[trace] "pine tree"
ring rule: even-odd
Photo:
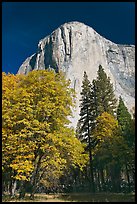
[[[126,144],[126,148],[124,153],[125,163],[125,167],[127,178],[129,189],[129,193],[131,189],[130,178],[131,177],[130,175],[132,171],[133,183],[134,181],[135,171],[135,128],[134,117],[132,120],[131,115],[130,113],[129,113],[127,108],[124,103],[121,96],[119,98],[119,102],[117,110],[117,119],[121,130],[121,134],[122,134],[124,141],[125,146]]]
[[[97,79],[92,81],[92,85],[90,82],[86,73],[87,72],[84,72],[84,76],[81,95],[82,96],[81,100],[81,104],[80,119],[78,122],[76,133],[81,141],[86,143],[87,150],[89,151],[90,165],[90,169],[92,181],[93,186],[92,187],[94,191],[94,185],[93,168],[92,164],[93,162],[92,153],[99,140],[95,137],[92,133],[96,125],[96,118],[104,112],[107,112],[113,115],[115,111],[116,107],[116,101],[114,94],[113,86],[110,82],[110,78],[108,77],[107,76],[103,69],[101,65],[99,65],[99,69],[97,73]]]
[[[98,117],[100,112],[99,111],[98,100],[97,93],[97,89],[96,80],[94,80],[92,81],[91,92],[91,104],[90,105],[92,109],[91,113],[92,117],[91,116],[92,125],[92,129],[96,128],[95,127],[96,122],[96,118]]]
[[[108,78],[104,70],[100,64],[99,67],[97,74],[97,78],[92,81],[91,101],[92,113],[92,129],[93,127],[92,135],[95,127],[96,129],[97,123],[97,117],[101,115],[102,113],[106,112],[112,115],[115,115],[116,107],[116,103],[117,101],[114,94],[113,85],[110,81],[110,80],[109,76]],[[100,175],[102,179],[102,185],[104,185],[104,171],[102,166],[100,170]],[[96,142],[94,143],[97,145],[99,142],[98,138],[95,135],[94,137]],[[95,149],[96,149],[96,145],[95,147],[94,145]],[[99,163],[96,165],[100,165]],[[96,166],[94,166],[95,168],[96,170]]]
[[[86,144],[86,149],[89,153],[90,171],[91,180],[92,184],[92,188],[91,186],[93,192],[95,191],[94,180],[93,172],[92,159],[92,146],[95,141],[92,137],[91,133],[92,127],[92,117],[91,100],[91,84],[85,71],[84,74],[82,87],[81,96],[82,96],[81,101],[81,106],[80,104],[81,109],[80,114],[80,118],[78,122],[77,128],[77,132],[76,130],[79,139]]]
[[[81,100],[80,109],[81,107],[80,116],[79,124],[80,126],[80,133],[81,131],[80,137],[79,139],[84,142],[88,143],[89,139],[89,135],[91,127],[90,125],[91,117],[91,105],[90,107],[91,101],[91,85],[87,75],[85,71],[84,73],[83,82],[81,96],[82,96],[80,102]]]
[[[93,100],[92,106],[95,107],[96,112],[96,116],[97,116],[104,112],[107,112],[113,115],[115,114],[116,110],[116,103],[117,101],[114,94],[113,85],[110,81],[110,78],[108,77],[107,76],[103,69],[101,65],[99,65],[99,68],[97,74],[97,79],[95,80],[93,80],[92,93],[92,102]]]
[[[133,128],[134,130],[134,117],[132,120],[131,115],[128,110],[123,101],[121,95],[119,98],[119,102],[117,110],[117,118],[119,125],[121,129],[122,134],[129,147],[133,147],[132,146],[134,143],[135,142],[134,139],[135,134]]]
[[[128,111],[128,110],[123,101],[121,95],[119,98],[119,102],[117,110],[117,117],[119,124],[121,128],[121,130],[124,136],[125,135],[126,137],[127,133],[127,132],[131,122],[131,115]]]

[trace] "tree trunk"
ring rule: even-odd
[[[2,179],[2,195],[4,195],[6,186],[4,179]]]
[[[25,185],[25,181],[21,181],[20,193],[19,194],[19,199],[23,199],[25,196],[26,192]]]
[[[126,173],[128,184],[128,191],[130,192],[131,191],[130,180],[129,173],[127,165],[127,162],[125,165],[126,169]]]
[[[30,195],[30,198],[33,199],[34,199],[34,195],[37,189],[37,184],[39,179],[39,175],[37,174],[39,174],[39,170],[41,161],[43,155],[40,155],[38,159],[38,163],[37,161],[36,166],[31,179],[32,191]]]
[[[97,172],[97,177],[98,189],[100,193],[101,191],[100,180],[99,169]]]
[[[103,168],[100,168],[100,172],[101,186],[102,190],[105,191],[106,190],[105,186],[105,182],[104,175]]]
[[[91,150],[89,150],[90,166],[90,170],[91,182],[91,191],[94,192],[95,192],[95,188],[94,179],[93,169],[92,158]]]
[[[111,174],[112,188],[113,192],[117,192],[116,193],[120,192],[121,188],[120,185],[121,175],[120,174],[121,170],[119,166],[117,165],[119,164],[116,164],[112,166],[111,169]]]
[[[34,200],[35,189],[33,189],[30,195],[30,199]]]
[[[88,126],[88,139],[89,145],[88,143],[89,147],[89,154],[90,166],[90,170],[91,184],[91,191],[94,192],[95,192],[94,176],[93,171],[93,166],[92,162],[93,164],[92,158],[91,145],[90,130],[89,119],[88,106],[87,108],[87,112]]]
[[[17,185],[17,181],[15,179],[11,179],[9,187],[10,196],[13,197],[15,196],[16,187]]]
[[[135,190],[135,170],[133,168],[132,173],[133,185],[134,185],[133,189]]]

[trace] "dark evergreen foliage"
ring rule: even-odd
[[[119,98],[119,102],[117,110],[117,118],[121,131],[121,135],[123,136],[124,140],[124,144],[126,145],[127,149],[127,150],[124,155],[125,157],[125,169],[128,182],[128,190],[130,193],[131,189],[131,182],[133,186],[134,185],[135,185],[135,149],[135,112],[133,115],[134,118],[132,119],[131,115],[128,111],[128,110],[123,101],[121,95]]]
[[[91,84],[85,71],[84,74],[82,87],[81,98],[81,106],[80,104],[81,109],[80,114],[80,118],[78,122],[77,133],[77,135],[81,142],[83,142],[87,145],[86,146],[85,150],[89,152],[89,159],[90,167],[91,185],[91,191],[95,192],[94,179],[93,175],[92,154],[92,147],[93,147],[96,140],[92,136],[91,131],[92,133],[92,115],[91,98]]]
[[[131,123],[131,115],[128,111],[128,110],[123,101],[121,95],[119,98],[119,102],[117,110],[117,119],[121,128],[122,133],[125,135],[127,135],[127,132],[129,127]]]
[[[107,76],[103,69],[101,65],[99,65],[99,68],[97,74],[97,79],[95,80],[93,80],[93,89],[92,87],[93,96],[95,96],[94,101],[94,105],[96,108],[96,114],[97,116],[104,112],[107,112],[113,115],[115,114],[116,110],[116,103],[117,101],[114,94],[113,84],[110,82],[110,78],[108,77]]]

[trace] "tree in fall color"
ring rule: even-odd
[[[100,174],[99,174],[101,181],[102,188],[103,190],[107,190],[105,186],[106,181],[110,181],[111,180],[113,191],[119,191],[120,185],[120,157],[121,151],[120,153],[120,148],[122,148],[123,141],[119,131],[118,122],[113,116],[106,112],[103,113],[97,117],[97,121],[96,126],[93,133],[98,139],[99,141],[94,151],[94,165],[96,165]],[[105,181],[104,175],[105,171],[107,174],[107,180]],[[103,174],[102,172],[103,169]]]
[[[20,198],[25,196],[25,186],[26,182],[29,182],[31,186],[31,197],[33,197],[40,183],[44,185],[51,184],[50,180],[59,178],[63,173],[65,169],[72,165],[75,166],[83,167],[86,161],[86,155],[83,153],[84,149],[81,143],[74,135],[74,130],[67,126],[70,122],[68,118],[71,114],[71,108],[73,105],[73,101],[74,91],[69,88],[69,81],[67,81],[62,73],[55,74],[53,71],[39,70],[28,73],[26,76],[22,75],[12,75],[3,73],[2,91],[3,91],[2,99],[3,107],[2,117],[3,139],[3,177],[4,179],[8,173],[9,176],[8,181],[3,181],[4,186],[7,182],[11,182],[11,194],[13,193],[14,183],[13,181],[20,181]]]

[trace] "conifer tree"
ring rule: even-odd
[[[131,178],[130,172],[132,172],[133,181],[134,183],[135,165],[135,126],[134,119],[131,118],[131,114],[129,113],[127,108],[124,103],[121,96],[119,98],[119,102],[117,110],[117,118],[121,131],[122,137],[123,135],[124,143],[126,146],[124,154],[125,166],[126,174],[128,183],[129,191],[129,193],[131,189],[131,185],[130,176]]]
[[[116,101],[114,94],[113,86],[110,82],[110,78],[108,77],[107,76],[103,69],[101,65],[99,65],[99,69],[97,73],[97,79],[92,81],[92,85],[90,82],[86,73],[87,72],[84,72],[84,76],[81,95],[82,96],[81,100],[81,104],[80,119],[78,122],[77,129],[76,131],[78,136],[80,140],[86,143],[87,150],[89,151],[90,164],[90,168],[92,181],[93,186],[92,187],[95,191],[94,186],[93,167],[92,154],[93,150],[97,144],[98,140],[92,133],[96,125],[96,118],[104,112],[107,112],[113,115],[115,111],[116,107]]]
[[[97,117],[101,115],[102,113],[106,112],[114,116],[116,113],[117,100],[116,99],[114,93],[113,85],[110,81],[110,79],[105,72],[101,65],[99,65],[99,68],[97,74],[97,78],[92,81],[91,101],[92,117],[92,125],[93,131],[97,124],[96,125],[97,120],[96,122]],[[103,166],[100,170],[101,177],[104,178],[104,173]],[[97,144],[99,143],[98,138],[97,138],[94,136],[96,142],[94,143]],[[102,182],[103,182],[103,180],[102,178]]]
[[[89,138],[87,137],[89,137],[89,133],[91,128],[90,124],[91,118],[91,105],[90,107],[91,101],[91,84],[86,73],[87,72],[84,72],[83,83],[82,87],[81,96],[82,96],[80,101],[81,101],[80,107],[81,109],[80,114],[80,118],[79,123],[80,127],[79,130],[81,134],[80,133],[80,137],[79,139],[84,142],[88,142]]]
[[[124,103],[121,96],[119,98],[119,102],[117,110],[117,118],[119,125],[121,129],[122,134],[127,143],[129,147],[133,147],[132,146],[134,143],[134,131],[133,131],[135,123],[134,125],[134,119],[131,118],[131,114],[129,113],[127,108]]]
[[[94,139],[93,139],[91,134],[92,126],[92,115],[91,98],[91,84],[85,71],[84,74],[82,87],[81,96],[82,96],[81,101],[81,106],[80,104],[81,109],[80,114],[80,118],[78,122],[77,129],[77,134],[79,139],[86,144],[86,151],[87,149],[89,153],[90,169],[90,173],[92,185],[91,187],[93,192],[95,191],[94,182],[93,172],[92,159],[92,144],[94,143]]]
[[[126,136],[127,134],[128,128],[131,122],[131,115],[128,111],[128,110],[123,101],[121,95],[119,98],[119,102],[117,110],[117,117],[119,124],[121,128],[122,133]]]
[[[113,115],[115,114],[116,110],[116,103],[117,101],[114,94],[113,85],[110,81],[110,78],[108,77],[107,76],[103,69],[101,65],[99,65],[99,68],[97,74],[97,79],[95,80],[93,80],[92,93],[92,97],[93,97],[92,101],[95,103],[92,103],[92,106],[96,107],[96,116],[97,116],[104,112],[107,112]]]
[[[100,112],[99,111],[98,103],[97,90],[96,80],[94,80],[92,81],[91,92],[91,102],[90,106],[92,107],[92,113],[91,111],[92,118],[91,116],[92,125],[92,129],[96,128],[95,127],[96,119],[98,117]]]

